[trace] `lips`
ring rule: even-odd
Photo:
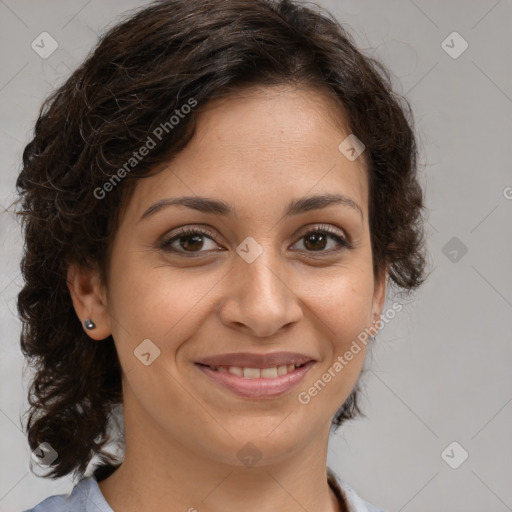
[[[255,399],[268,399],[277,398],[288,393],[300,383],[311,368],[315,365],[315,361],[311,360],[296,368],[295,365],[291,365],[292,370],[283,375],[269,376],[255,375],[253,371],[260,372],[260,370],[248,368],[243,368],[243,375],[239,375],[237,371],[232,371],[238,367],[232,366],[229,367],[229,371],[221,371],[222,366],[216,367],[209,366],[200,363],[196,363],[197,369],[210,380],[226,391],[244,398]],[[288,368],[283,365],[278,368]],[[248,370],[250,374],[246,376]]]
[[[276,352],[274,353],[261,354],[253,353],[235,353],[223,354],[202,358],[196,361],[196,363],[212,367],[236,367],[262,369],[274,367],[291,365],[300,366],[310,361],[314,361],[314,358],[301,353],[285,352]]]
[[[255,399],[276,398],[290,391],[300,383],[306,374],[315,365],[315,360],[309,356],[303,354],[287,352],[268,354],[234,353],[203,358],[195,363],[197,368],[209,379],[230,392],[242,397]]]

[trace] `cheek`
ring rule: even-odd
[[[325,357],[317,371],[299,391],[298,401],[307,413],[320,419],[333,415],[349,396],[361,372],[366,353],[366,344],[365,331],[370,324],[373,293],[373,279],[366,270],[359,272],[341,273],[329,280],[322,293],[313,298],[310,303],[318,322],[319,327],[326,336],[323,344]]]
[[[366,343],[361,342],[361,336],[369,326],[369,320],[371,316],[371,295],[366,288],[348,286],[339,292],[333,300],[327,313],[331,321],[332,334],[331,338],[332,356],[329,366],[337,374],[341,372],[344,376],[343,380],[347,380],[347,385],[351,388],[358,376],[364,361],[366,350]],[[341,369],[338,364],[343,365]],[[338,383],[342,378],[338,378]]]
[[[331,340],[332,344],[337,352],[341,350],[354,339],[370,325],[374,287],[373,274],[366,268],[353,267],[349,269],[341,269],[336,274],[324,277],[321,281],[316,282],[317,287],[308,294],[309,305],[324,326],[326,337]]]
[[[350,286],[338,292],[336,299],[332,301],[332,305],[329,311],[330,317],[332,320],[332,328],[334,332],[335,346],[336,352],[345,351],[350,344],[370,325],[372,300],[371,288],[360,288]]]
[[[208,294],[222,278],[223,274],[218,272],[195,272],[191,270],[177,270],[170,267],[166,269],[160,265],[155,267],[145,266],[133,259],[119,260],[118,270],[111,272],[111,294],[109,298],[109,310],[111,314],[113,336],[122,352],[132,351],[145,339],[151,339],[162,352],[174,352],[182,341],[199,329],[203,318]]]

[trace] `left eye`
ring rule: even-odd
[[[201,249],[214,250],[219,247],[214,241],[214,235],[209,231],[197,229],[187,229],[168,239],[163,241],[160,245],[161,250],[177,253],[187,257],[193,257],[195,253],[207,252]],[[343,249],[350,249],[351,246],[347,240],[336,232],[332,232],[330,228],[317,228],[309,231],[302,235],[297,243],[302,242],[303,248],[297,249],[302,251],[311,252],[331,253],[339,251]],[[204,239],[210,240],[211,244],[210,249],[206,245]],[[334,247],[328,247],[329,240],[334,241]]]
[[[301,236],[300,240],[307,251],[330,253],[339,251],[342,248],[350,248],[349,243],[341,236],[328,230],[322,230],[318,229],[316,230],[312,230]],[[334,248],[327,249],[328,241],[329,239],[334,241]]]

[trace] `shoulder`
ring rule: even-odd
[[[378,508],[359,497],[355,491],[339,476],[331,469],[327,467],[328,479],[329,484],[340,500],[345,501],[344,502],[348,508],[348,512],[387,512],[382,509]]]
[[[113,512],[103,496],[96,481],[93,477],[87,477],[80,480],[74,487],[71,493],[67,495],[63,494],[50,496],[36,505],[32,508],[22,512]]]

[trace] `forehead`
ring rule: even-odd
[[[149,179],[139,180],[130,209],[139,214],[152,202],[169,196],[192,195],[219,197],[234,205],[237,212],[252,214],[251,206],[278,209],[292,197],[328,193],[339,193],[352,198],[366,211],[368,190],[366,168],[363,156],[351,162],[339,149],[339,145],[350,133],[343,111],[330,97],[316,90],[291,88],[287,86],[253,88],[221,99],[213,100],[200,109],[195,134],[187,146],[175,157],[167,168]]]

